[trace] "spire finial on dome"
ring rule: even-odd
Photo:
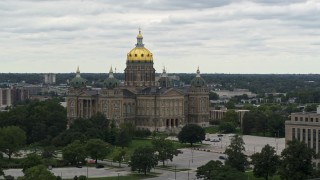
[[[113,78],[114,77],[113,74],[113,70],[111,65],[109,72],[109,78]]]
[[[197,74],[196,77],[200,77],[200,73],[199,66],[198,66],[197,70]]]
[[[137,36],[137,42],[136,47],[144,47],[143,41],[143,37],[141,33],[141,29],[139,26],[139,34]]]
[[[78,65],[76,73],[76,77],[80,77],[80,70]]]
[[[165,65],[163,68],[163,71],[161,76],[163,77],[167,77],[167,75]]]

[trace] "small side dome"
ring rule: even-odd
[[[163,68],[163,72],[160,77],[158,81],[160,86],[163,87],[164,87],[168,88],[173,86],[172,80],[169,78],[166,72],[165,68]]]
[[[207,85],[204,79],[200,76],[200,71],[198,66],[196,77],[194,77],[191,81],[191,86],[198,87],[202,87]]]
[[[70,85],[74,88],[85,88],[87,84],[87,80],[81,77],[79,67],[77,68],[76,77],[74,78],[70,81]]]
[[[114,88],[119,86],[119,80],[115,78],[114,79],[113,72],[112,68],[111,66],[109,73],[109,77],[105,80],[104,80],[103,84],[105,88],[110,89],[114,89]]]

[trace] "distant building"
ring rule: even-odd
[[[249,98],[257,97],[256,96],[256,94],[251,92],[247,89],[234,89],[233,91],[225,90],[219,90],[211,91],[219,95],[219,98],[229,99],[236,96],[241,96],[246,94]]]
[[[286,141],[290,141],[295,139],[303,142],[306,143],[309,148],[313,149],[316,153],[320,153],[320,107],[318,107],[316,112],[305,112],[291,113],[291,118],[285,122],[285,139]]]
[[[210,110],[209,112],[209,116],[210,120],[216,121],[220,121],[223,120],[224,117],[227,111],[228,111],[227,108],[223,108],[219,110]],[[233,110],[238,114],[239,121],[242,126],[243,118],[244,114],[250,111],[251,110],[243,110],[235,109],[237,110]]]
[[[9,88],[0,88],[0,108],[4,108],[12,105],[11,96],[11,89]]]
[[[44,84],[55,84],[56,82],[56,74],[50,73],[48,74],[44,74]]]

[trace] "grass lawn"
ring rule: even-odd
[[[117,177],[119,176],[108,177],[92,178],[88,178],[88,180],[137,180],[150,178],[157,177],[156,174],[152,173],[150,174],[145,175],[143,174],[130,174],[126,176],[121,176]],[[68,180],[74,180],[72,179],[65,179]]]
[[[249,171],[245,172],[245,173],[248,180],[264,180],[264,178],[257,178],[253,175],[253,171]],[[279,175],[276,175],[272,177],[270,176],[269,175],[269,180],[280,180],[281,179]]]
[[[218,126],[209,126],[211,127],[207,127],[203,128],[205,129],[205,133],[214,134],[219,132]]]

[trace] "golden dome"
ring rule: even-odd
[[[127,55],[127,60],[133,62],[152,62],[153,60],[153,56],[151,52],[146,48],[144,46],[143,41],[143,37],[141,33],[141,30],[139,30],[139,34],[137,36],[137,42],[136,47],[131,50]]]
[[[147,49],[144,47],[136,47],[132,49],[127,55],[127,60],[130,61],[149,61],[147,62],[153,61],[153,56],[151,52]]]

